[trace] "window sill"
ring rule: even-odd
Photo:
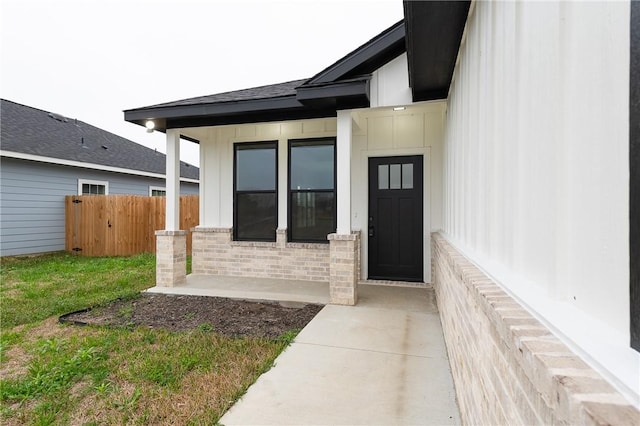
[[[256,247],[275,248],[276,246],[276,242],[274,241],[232,241],[231,244],[232,246],[243,247]]]
[[[286,248],[295,249],[302,249],[307,248],[318,249],[322,248],[323,249],[329,249],[329,244],[324,242],[287,242],[285,246]]]

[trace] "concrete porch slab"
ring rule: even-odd
[[[243,398],[232,407],[219,421],[226,425],[253,425],[396,424],[445,425],[461,423],[439,318],[434,301],[432,288],[396,288],[360,285],[360,301],[355,307],[327,305],[300,333],[290,347],[277,358],[274,367],[260,377]]]
[[[151,293],[223,297],[253,300],[268,300],[284,302],[295,302],[325,304],[329,303],[329,282],[319,282],[288,280],[264,278],[234,277],[191,274],[187,276],[187,285],[172,287],[152,287],[145,291]]]

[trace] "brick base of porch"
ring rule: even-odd
[[[187,231],[180,230],[176,231],[159,230],[155,232],[156,238],[156,285],[160,287],[172,287],[186,284],[186,245]]]
[[[330,244],[330,303],[342,305],[355,305],[357,302],[357,291],[359,278],[360,264],[360,232],[356,232],[349,234],[330,234],[328,237]]]
[[[231,228],[197,227],[193,230],[192,251],[192,273],[198,275],[215,275],[313,281],[330,282],[330,304],[353,305],[357,302],[357,289],[360,267],[360,232],[345,235],[333,234],[328,236],[329,243],[297,243],[287,242],[286,230],[280,228],[276,234],[277,240],[273,242],[259,242],[233,241]]]

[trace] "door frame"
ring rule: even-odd
[[[432,282],[431,271],[431,177],[431,147],[425,147],[424,148],[390,149],[361,151],[360,166],[360,179],[365,183],[366,193],[364,200],[366,203],[363,207],[366,218],[368,218],[369,198],[368,190],[369,174],[369,158],[376,157],[393,157],[419,155],[423,156],[423,266],[423,282],[428,283]],[[364,280],[368,280],[369,262],[368,253],[369,253],[367,228],[365,225],[361,230],[361,266],[360,275]]]

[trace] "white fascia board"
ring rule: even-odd
[[[96,164],[56,158],[16,152],[0,150],[0,156],[4,157],[27,160],[47,163],[61,165],[84,168],[119,173],[141,176],[163,179],[166,178],[164,174],[161,174],[136,170]],[[195,179],[180,177],[180,182],[199,183],[199,180]]]

